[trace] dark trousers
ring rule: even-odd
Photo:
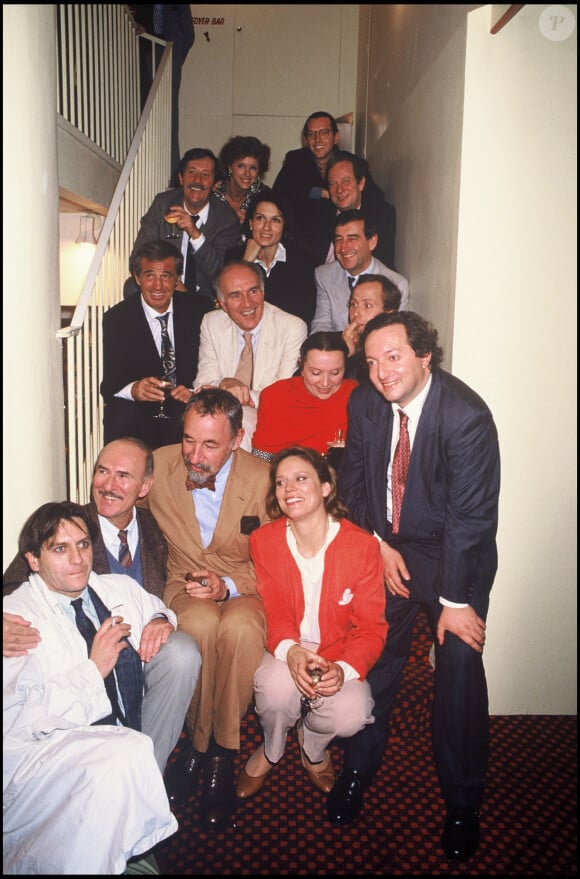
[[[447,805],[478,807],[481,801],[488,761],[489,737],[488,696],[482,656],[453,634],[446,632],[443,646],[435,645],[435,688],[432,712],[432,745],[442,793]],[[425,609],[433,634],[442,608],[438,600],[421,603],[388,594],[387,598],[386,615],[389,626],[386,642],[381,656],[367,677],[373,695],[375,723],[367,726],[352,738],[345,741],[345,766],[371,777],[378,771],[388,741],[390,718],[400,686],[405,663],[409,655],[415,619],[421,607]],[[489,602],[489,593],[472,598],[472,607],[485,620]]]

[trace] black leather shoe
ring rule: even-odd
[[[444,830],[441,839],[442,848],[448,860],[466,861],[471,858],[479,847],[480,839],[479,814],[475,808],[448,808]]]
[[[173,764],[167,768],[165,775],[165,784],[169,800],[172,807],[181,805],[188,801],[194,794],[206,756],[189,745]]]
[[[204,768],[201,800],[200,807],[200,825],[207,830],[217,830],[224,829],[228,824],[235,810],[236,802],[234,783],[234,773],[233,758],[226,756],[209,757]]]
[[[368,785],[368,779],[361,773],[344,767],[333,788],[328,795],[327,802],[327,812],[329,821],[333,823],[343,825],[351,823],[358,815],[362,806],[364,790]]]

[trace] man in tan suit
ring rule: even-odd
[[[219,309],[207,313],[202,320],[200,334],[199,363],[194,385],[196,389],[210,384],[229,391],[242,403],[244,434],[241,448],[251,451],[251,441],[256,425],[260,390],[278,380],[291,377],[297,369],[300,347],[308,332],[306,323],[300,318],[264,301],[264,275],[259,265],[241,260],[228,262],[219,274],[216,286]],[[252,356],[251,372],[244,377],[239,369],[245,343],[244,335],[251,336]]]
[[[269,469],[266,463],[239,448],[243,438],[242,405],[229,391],[208,387],[192,396],[183,416],[183,437],[181,445],[164,446],[154,451],[156,480],[146,500],[168,544],[169,552],[165,602],[177,615],[180,629],[194,637],[202,654],[202,668],[186,720],[190,743],[181,760],[171,766],[165,778],[171,802],[176,804],[190,797],[203,767],[201,822],[206,829],[226,827],[235,807],[234,756],[240,745],[240,724],[253,697],[253,675],[263,656],[267,626],[261,600],[256,593],[255,574],[249,551],[249,534],[268,519],[265,508]]]

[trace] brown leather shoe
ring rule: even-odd
[[[331,756],[329,752],[325,750],[325,759],[320,763],[311,763],[308,759],[303,748],[303,728],[301,723],[297,727],[297,735],[300,752],[301,763],[305,769],[310,780],[314,787],[324,793],[329,793],[335,784],[336,778]]]
[[[249,775],[243,767],[239,776],[236,789],[236,794],[238,798],[244,799],[252,796],[260,790],[264,784],[268,773],[255,777]]]
[[[239,798],[244,799],[252,796],[260,790],[265,782],[266,778],[274,764],[269,764],[269,767],[265,773],[257,776],[252,776],[247,773],[245,767],[241,770],[236,789],[236,794]],[[261,750],[263,755],[264,747],[262,743],[254,754]],[[246,765],[247,766],[253,758],[251,756]]]

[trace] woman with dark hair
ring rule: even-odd
[[[244,243],[226,251],[226,260],[243,258],[247,261],[259,263],[265,273],[265,299],[272,304],[303,319],[309,328],[315,312],[316,304],[316,287],[314,275],[315,263],[309,252],[293,241],[290,216],[284,201],[269,188],[263,188],[250,200],[242,230]]]
[[[264,741],[250,757],[237,782],[237,796],[244,799],[258,792],[270,770],[283,756],[288,731],[296,725],[302,765],[314,787],[327,794],[333,787],[335,776],[328,745],[335,737],[348,738],[373,721],[373,704],[365,677],[381,653],[386,637],[385,594],[380,553],[376,539],[346,519],[347,511],[337,495],[334,472],[320,452],[300,446],[292,446],[281,451],[272,462],[266,510],[273,521],[254,531],[250,537],[250,550],[257,577],[257,589],[264,602],[268,631],[265,655],[254,676],[255,705],[264,733]]]
[[[336,443],[344,447],[347,429],[347,405],[351,392],[358,385],[355,379],[344,379],[348,350],[347,345],[339,332],[320,331],[307,337],[300,348],[299,365],[299,375],[280,380],[261,390],[256,429],[252,439],[252,453],[271,461],[272,455],[291,443],[312,447],[324,455]]]
[[[231,206],[238,216],[240,223],[244,222],[249,201],[264,185],[261,179],[268,170],[271,152],[270,147],[253,136],[236,136],[231,138],[222,148],[219,157],[224,174],[221,180],[214,190],[216,197]]]

